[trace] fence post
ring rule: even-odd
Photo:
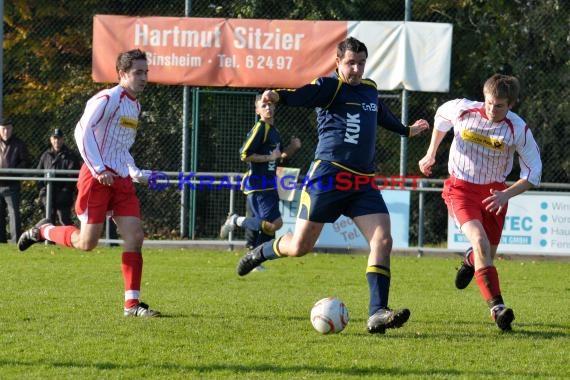
[[[182,149],[181,156],[182,154],[181,172],[187,173],[189,167],[188,162],[188,153],[189,149],[188,145],[189,141],[189,129],[190,127],[188,121],[190,112],[189,107],[190,91],[188,86],[184,86],[183,91],[183,109],[182,132]],[[185,185],[180,192],[181,199],[180,220],[180,236],[183,238],[190,236],[188,224],[189,216],[188,218],[189,210],[189,191]]]
[[[46,183],[46,192],[45,217],[48,218],[52,219],[51,218],[53,211],[53,206],[52,204],[54,192],[53,189],[53,182],[48,179],[55,177],[55,175],[53,171],[48,171],[45,173]],[[54,219],[50,222],[55,223]]]
[[[408,146],[408,136],[402,136],[400,139],[400,176],[407,176]],[[402,111],[401,120],[402,124],[406,126],[408,125],[409,101],[409,93],[404,87],[401,94],[401,113]],[[411,21],[412,11],[412,0],[406,0],[405,5],[405,21]]]
[[[192,119],[191,142],[190,172],[197,172],[198,168],[198,150],[199,128],[199,107],[200,87],[192,87]],[[195,239],[196,213],[196,191],[190,191],[190,204],[189,227],[189,237],[193,240]]]
[[[423,257],[423,249],[422,249],[424,242],[424,205],[425,197],[423,189],[424,187],[424,180],[420,178],[419,183],[419,190],[418,213],[419,211],[418,220],[418,257]]]
[[[235,191],[233,187],[234,186],[230,187],[230,192],[229,209],[228,216],[233,214],[235,209]],[[234,247],[232,243],[233,237],[233,231],[230,230],[229,234],[228,235],[228,239],[230,244],[228,249],[232,252]],[[230,180],[231,185],[232,184],[237,181],[236,180],[236,179],[233,175]]]
[[[49,171],[46,171],[45,176],[46,180],[45,211],[45,217],[49,219],[53,224],[57,221],[51,219],[53,212],[53,206],[52,204],[54,192],[53,189],[53,182],[49,179],[55,177],[53,170]],[[44,244],[46,245],[50,243],[46,240]]]

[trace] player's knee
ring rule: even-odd
[[[136,236],[132,236],[124,239],[124,243],[123,244],[126,250],[131,251],[135,251],[139,252],[142,248],[143,242],[143,238]]]
[[[132,235],[132,238],[135,243],[138,244],[142,245],[144,238],[144,232],[141,227],[141,229],[137,229]]]
[[[277,220],[273,222],[274,230],[275,231],[279,230],[283,225],[283,222],[281,218],[277,219]]]
[[[86,252],[91,251],[97,247],[98,241],[96,240],[81,240],[75,244],[75,248]]]
[[[371,240],[370,243],[371,250],[375,250],[379,252],[391,252],[393,243],[393,238],[389,235],[377,239]]]
[[[266,233],[272,234],[279,230],[283,225],[283,222],[281,218],[278,219],[272,222],[268,222],[264,223],[262,230]]]

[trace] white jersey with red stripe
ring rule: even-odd
[[[510,110],[505,119],[499,122],[491,122],[486,116],[483,102],[473,101],[466,99],[456,99],[445,103],[439,107],[435,115],[434,128],[443,132],[453,129],[454,136],[450,150],[448,168],[450,175],[465,181],[476,184],[488,184],[494,182],[505,182],[513,167],[514,153],[518,153],[521,172],[520,178],[525,179],[537,187],[540,183],[542,170],[542,165],[538,146],[530,130],[523,119]]]
[[[111,88],[100,91],[87,102],[84,112],[75,129],[75,139],[82,158],[94,177],[106,170],[110,169],[120,176],[136,178],[141,176],[143,171],[138,169],[130,152],[130,148],[134,143],[138,126],[138,119],[141,109],[138,100],[130,96],[122,86],[118,85]]]

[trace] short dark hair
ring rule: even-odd
[[[11,120],[8,118],[6,118],[0,117],[0,125],[5,126],[9,125],[13,125]]]
[[[365,52],[367,59],[368,53],[367,48],[365,44],[353,37],[349,37],[344,40],[338,44],[337,49],[337,57],[342,59],[347,51],[351,51],[355,53]]]
[[[146,53],[139,49],[133,49],[119,54],[116,63],[116,69],[117,73],[120,71],[128,71],[132,67],[133,61],[138,60],[147,60]]]

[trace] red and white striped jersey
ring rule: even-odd
[[[472,101],[467,99],[456,99],[445,103],[439,107],[435,115],[434,128],[443,132],[453,129],[454,136],[450,150],[448,168],[450,175],[465,181],[476,184],[488,184],[494,182],[505,182],[513,167],[514,153],[518,153],[520,168],[520,178],[525,179],[537,187],[541,182],[542,166],[539,148],[524,120],[512,111],[508,112],[505,119],[499,122],[491,122],[486,116],[483,102]]]
[[[102,90],[88,100],[84,112],[75,129],[75,139],[80,153],[85,163],[94,177],[106,170],[111,169],[122,177],[130,176],[134,178],[141,176],[142,171],[138,169],[130,152],[130,148],[134,143],[138,126],[138,119],[141,109],[140,105],[137,99],[131,97],[123,87],[119,85],[112,88]]]

